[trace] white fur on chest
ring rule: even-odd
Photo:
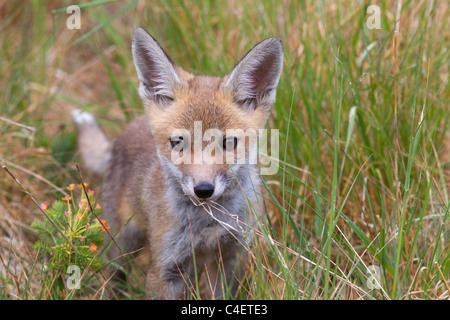
[[[205,228],[201,233],[197,235],[196,244],[200,246],[203,246],[207,248],[212,248],[217,247],[222,236],[223,236],[230,232],[223,227],[219,225],[217,225],[217,226]]]

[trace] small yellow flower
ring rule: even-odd
[[[68,189],[66,190],[73,191],[75,189],[76,185],[75,184],[71,184],[65,188]]]

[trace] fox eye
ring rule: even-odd
[[[223,143],[223,150],[233,150],[237,147],[238,141],[236,137],[227,137],[229,138],[224,138]]]
[[[178,151],[182,151],[184,146],[184,140],[182,136],[177,136],[179,137],[172,137],[170,140],[171,146],[174,150]]]

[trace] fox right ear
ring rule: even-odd
[[[234,97],[235,102],[245,110],[253,110],[260,107],[268,111],[275,101],[276,94],[276,90],[283,66],[283,45],[281,39],[276,37],[272,37],[262,41],[249,51],[233,70],[224,80],[224,87],[230,91]]]
[[[139,93],[141,98],[144,102],[150,100],[162,106],[174,100],[174,91],[182,86],[183,82],[175,69],[173,61],[165,52],[156,40],[142,28],[134,28],[132,34],[132,53],[136,69],[140,82]]]

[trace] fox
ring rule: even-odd
[[[145,111],[143,115],[130,122],[115,140],[108,139],[93,115],[87,112],[77,111],[73,113],[78,132],[78,143],[81,157],[87,169],[103,176],[101,199],[103,214],[117,240],[118,246],[112,246],[109,252],[110,257],[123,264],[123,254],[145,248],[148,259],[146,274],[146,299],[182,299],[188,296],[189,286],[197,275],[206,274],[209,298],[221,299],[227,287],[235,294],[246,268],[238,266],[254,236],[257,218],[262,214],[262,183],[258,164],[249,160],[255,147],[244,136],[232,133],[254,131],[264,128],[276,99],[276,92],[283,65],[283,43],[279,37],[270,37],[256,44],[235,66],[229,74],[223,77],[196,75],[186,71],[173,61],[156,40],[142,28],[133,28],[131,50],[139,82],[138,92]],[[230,159],[235,161],[211,161],[204,153],[209,148],[213,160]],[[214,139],[205,139],[205,134],[214,128]]]

